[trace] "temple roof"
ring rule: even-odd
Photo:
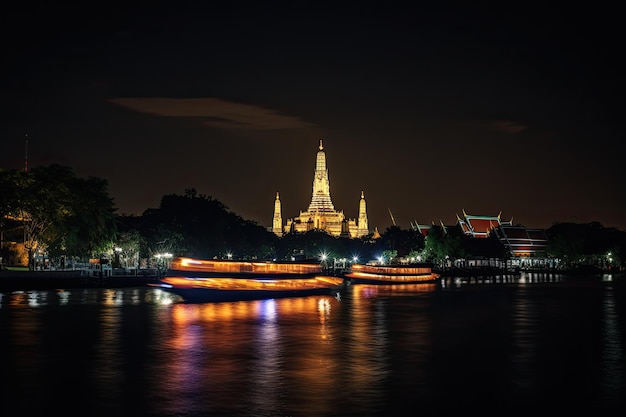
[[[486,238],[490,236],[497,238],[512,255],[516,256],[529,256],[544,252],[546,251],[548,238],[544,229],[529,229],[522,225],[513,226],[511,221],[501,221],[501,212],[497,216],[483,215],[473,215],[467,214],[463,209],[463,217],[457,215],[457,223],[453,226],[445,226],[442,222],[441,225],[446,234],[451,233],[455,234],[459,233],[476,238]],[[411,224],[413,230],[418,231],[426,237],[432,226],[420,224],[415,222]]]
[[[493,229],[493,233],[514,256],[529,255],[545,251],[547,247],[547,237],[544,229],[528,229],[524,226],[516,226],[502,225]]]
[[[465,233],[473,236],[474,237],[486,237],[492,229],[500,224],[499,216],[477,216],[467,215],[463,210],[463,217],[457,216],[457,222]]]

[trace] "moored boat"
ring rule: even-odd
[[[439,281],[440,275],[432,271],[431,264],[423,264],[399,265],[381,265],[359,264],[354,264],[351,268],[344,276],[351,284],[404,284],[427,283]]]
[[[177,295],[187,302],[206,302],[239,301],[319,295],[328,295],[336,297],[344,287],[345,280],[341,277],[323,276],[317,276],[310,278],[249,279],[245,278],[200,278],[172,277],[162,278],[158,284],[149,284],[163,290]]]

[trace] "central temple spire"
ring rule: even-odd
[[[311,212],[331,212],[335,210],[330,196],[330,189],[328,172],[326,164],[326,158],[322,140],[320,140],[319,151],[317,152],[316,167],[314,175],[312,199],[308,211]]]
[[[282,237],[283,232],[282,225],[281,202],[280,203],[279,193],[277,192],[276,194],[274,212],[272,231],[277,235]]]

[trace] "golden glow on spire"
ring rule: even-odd
[[[283,236],[283,229],[281,207],[281,203],[279,197],[279,192],[277,191],[275,200],[274,215],[273,220],[272,231],[278,236]]]

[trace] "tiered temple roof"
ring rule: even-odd
[[[547,237],[544,229],[528,229],[524,226],[501,225],[501,226],[493,229],[492,232],[514,256],[533,256],[545,253],[547,246]]]
[[[465,234],[478,238],[484,238],[488,237],[491,230],[502,225],[511,225],[513,221],[501,221],[501,211],[497,216],[475,215],[469,215],[463,209],[463,217],[457,216],[457,223],[462,229]]]

